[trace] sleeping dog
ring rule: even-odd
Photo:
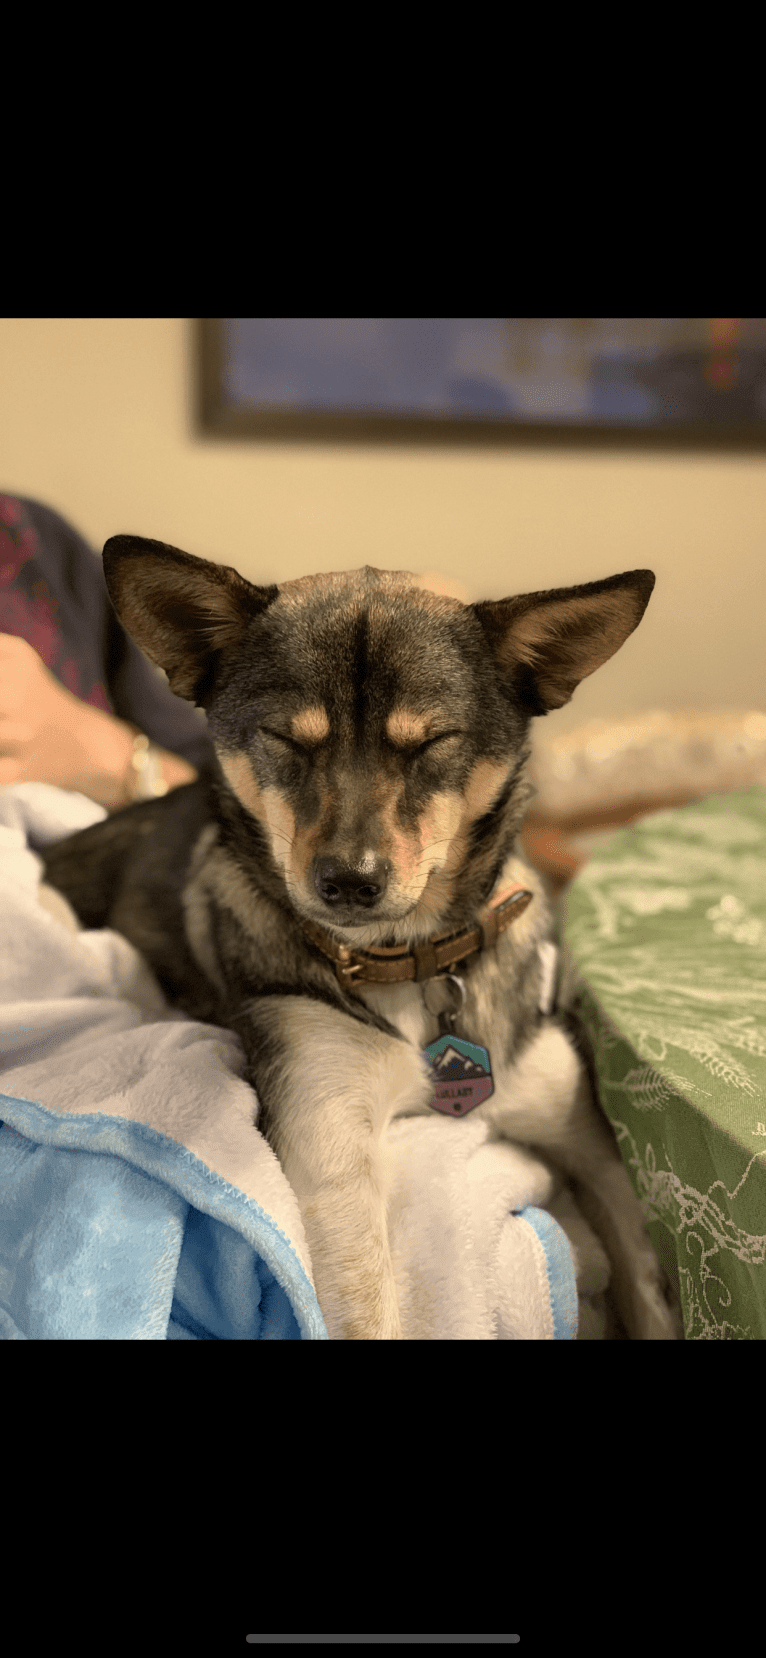
[[[632,1339],[676,1339],[679,1333],[639,1204],[565,1015],[554,1009],[546,988],[552,919],[542,880],[515,845],[532,787],[526,780],[531,720],[567,703],[579,682],[614,655],[640,621],[654,586],[653,573],[641,569],[583,585],[471,605],[430,591],[416,575],[369,568],[257,587],[234,571],[156,541],[120,535],[106,543],[102,561],[111,602],[129,635],[167,675],[171,690],[205,710],[217,758],[215,775],[124,810],[46,850],[46,880],[67,898],[85,928],[115,927],[143,954],[170,1000],[193,1017],[229,1026],[243,1042],[257,1125],[274,1150],[301,1205],[317,1294],[331,1338],[397,1339],[401,1328],[388,1241],[382,1137],[392,1117],[440,1111],[453,1117],[455,1134],[467,1112],[482,1112],[494,1133],[538,1149],[570,1179],[612,1262],[614,1296],[625,1331]]]

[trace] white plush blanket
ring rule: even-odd
[[[0,1333],[7,1339],[327,1339],[297,1201],[270,1146],[253,1125],[255,1102],[243,1075],[242,1047],[231,1032],[192,1020],[169,1007],[148,967],[129,943],[113,931],[72,931],[64,902],[41,885],[38,848],[105,816],[101,808],[77,794],[36,783],[0,788]],[[389,1227],[406,1339],[571,1339],[604,1335],[602,1301],[610,1270],[601,1246],[552,1172],[525,1149],[489,1142],[482,1122],[434,1116],[392,1122],[386,1141]]]

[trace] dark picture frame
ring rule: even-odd
[[[353,443],[655,449],[762,450],[766,449],[766,319],[196,319],[197,434],[208,439]]]

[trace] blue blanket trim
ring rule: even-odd
[[[570,1243],[563,1229],[550,1213],[536,1206],[529,1205],[518,1212],[533,1228],[540,1241],[545,1255],[554,1325],[554,1339],[573,1340],[577,1337],[579,1305],[574,1260]]]
[[[0,1190],[4,1191],[0,1232],[0,1332],[6,1339],[227,1340],[329,1339],[315,1292],[288,1238],[259,1204],[226,1182],[184,1146],[144,1124],[99,1113],[63,1117],[40,1104],[0,1093]]]

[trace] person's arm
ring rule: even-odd
[[[137,795],[134,740],[140,729],[78,699],[55,679],[32,646],[16,635],[0,634],[0,785],[21,782],[46,782],[83,793],[111,813],[130,803]],[[168,790],[194,780],[198,773],[188,761],[161,748],[157,751]]]
[[[138,798],[134,740],[140,729],[97,710],[87,710],[98,716],[98,722],[83,722],[81,730],[82,737],[83,781],[79,784],[68,783],[67,787],[78,787],[79,791],[103,806],[109,812],[116,811]],[[152,751],[158,762],[162,778],[168,791],[195,780],[198,774],[195,768],[183,758],[153,744]]]

